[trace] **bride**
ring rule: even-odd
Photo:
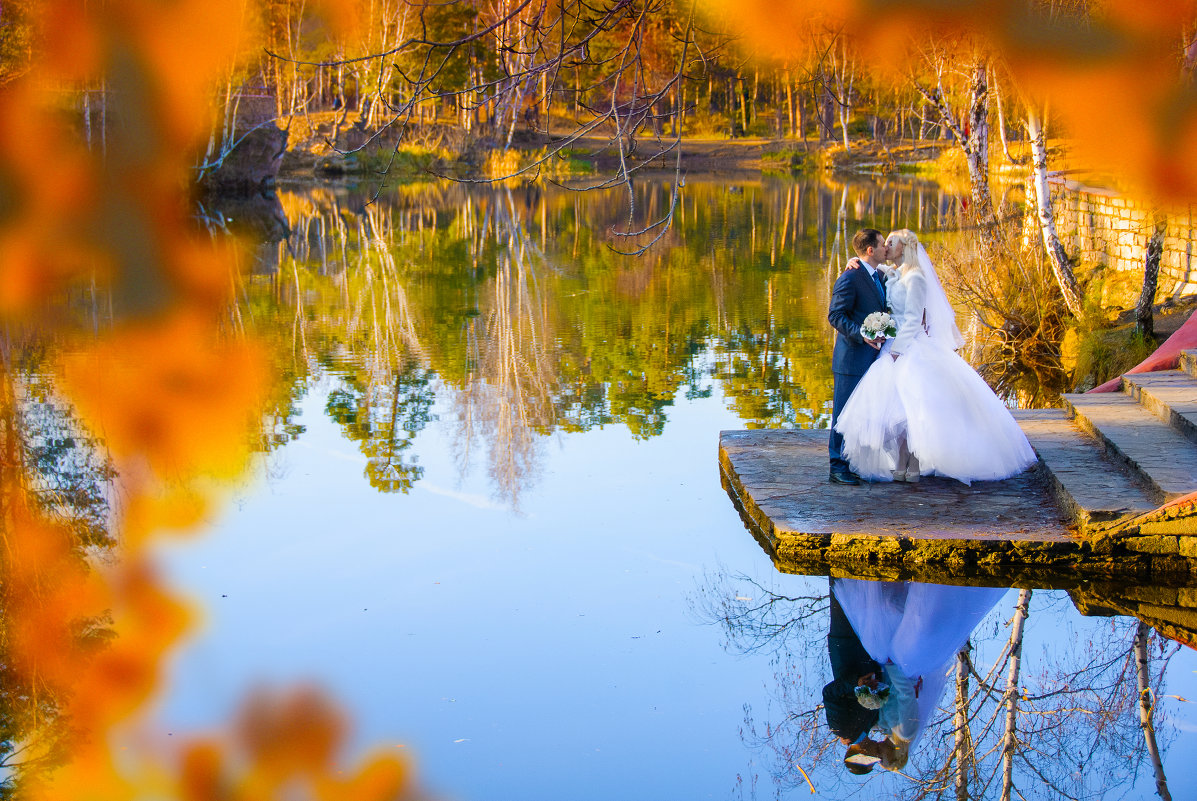
[[[886,244],[895,269],[888,273],[887,292],[898,334],[884,342],[879,355],[847,401],[835,427],[844,438],[844,454],[856,473],[871,480],[917,482],[922,475],[941,475],[964,481],[1003,479],[1024,471],[1036,462],[1036,455],[1008,409],[970,365],[954,352],[963,344],[954,314],[926,252],[913,232],[903,229],[889,234]]]

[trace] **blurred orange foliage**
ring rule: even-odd
[[[1182,68],[1182,54],[1197,18],[1195,0],[1107,0],[1096,4],[1038,3],[1022,0],[946,3],[935,0],[788,0],[784,3],[752,0],[731,4],[707,0],[709,14],[743,36],[749,49],[768,59],[783,61],[801,59],[827,40],[811,33],[839,33],[868,65],[897,83],[920,71],[926,49],[933,45],[951,50],[969,49],[1001,64],[1014,79],[1018,90],[1027,101],[1045,103],[1064,130],[1056,132],[1073,140],[1079,160],[1098,170],[1122,176],[1137,192],[1164,200],[1189,201],[1197,197],[1197,90]]]
[[[33,511],[18,461],[5,455],[0,493],[4,556],[0,566],[10,678],[53,700],[70,731],[66,763],[57,770],[22,776],[21,793],[29,799],[274,798],[303,786],[310,798],[383,801],[404,792],[407,768],[393,757],[371,759],[345,780],[333,763],[344,729],[329,703],[306,691],[281,700],[251,699],[239,727],[223,738],[181,743],[174,758],[150,746],[136,753],[115,752],[113,729],[128,722],[157,690],[164,658],[188,628],[192,614],[155,576],[147,547],[165,530],[193,525],[203,519],[213,478],[232,479],[245,469],[271,377],[261,346],[243,336],[230,336],[223,321],[236,279],[236,244],[215,243],[189,220],[190,171],[213,126],[216,90],[257,35],[242,3],[229,0],[108,0],[100,4],[53,0],[38,5],[42,49],[32,71],[0,91],[0,318],[33,326],[65,345],[55,380],[85,425],[102,439],[118,469],[116,528],[121,546],[116,559],[97,564],[82,558],[68,528]],[[89,148],[65,111],[71,91],[105,82],[113,121],[103,147]],[[71,285],[92,282],[111,298],[113,324],[83,335],[58,303]],[[34,731],[25,753],[44,756],[53,748]],[[3,378],[15,381],[6,347]],[[344,4],[327,3],[333,16]]]
[[[231,0],[105,0],[45,0],[38,4],[42,49],[32,71],[0,92],[0,313],[6,323],[28,320],[65,337],[76,333],[55,301],[71,283],[93,281],[110,291],[119,324],[74,347],[56,364],[60,385],[89,427],[103,437],[119,468],[121,558],[100,567],[80,559],[66,528],[31,511],[17,464],[5,460],[2,515],[4,559],[0,574],[11,666],[25,684],[60,699],[63,715],[77,733],[67,764],[53,774],[31,776],[22,789],[29,799],[172,797],[192,800],[274,798],[301,785],[312,798],[374,801],[403,795],[409,783],[406,765],[390,756],[373,757],[345,779],[334,765],[345,728],[332,706],[310,692],[252,699],[230,736],[184,744],[172,760],[155,759],[155,752],[115,755],[109,731],[135,713],[157,689],[163,658],[187,629],[190,613],[155,577],[146,547],[163,531],[203,520],[208,480],[236,476],[248,462],[248,447],[269,382],[265,357],[256,343],[224,334],[221,317],[235,281],[234,247],[196,235],[186,207],[190,170],[213,126],[215,87],[229,80],[238,58],[256,46],[257,30],[245,4]],[[1026,97],[1050,105],[1086,156],[1167,197],[1197,198],[1197,97],[1180,72],[1180,33],[1193,23],[1194,1],[1107,0],[1082,22],[1013,0],[961,3],[867,0],[743,0],[733,5],[711,1],[711,14],[740,29],[750,46],[773,58],[793,58],[810,46],[812,28],[843,32],[875,67],[903,75],[933,40],[990,52],[1003,62]],[[105,83],[115,123],[103,150],[89,149],[65,113],[73,90]],[[316,12],[334,34],[352,34],[363,16],[352,0],[321,0]],[[109,632],[103,643],[87,645],[78,632],[89,625]]]

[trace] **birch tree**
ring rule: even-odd
[[[1043,244],[1066,306],[1074,316],[1080,317],[1083,311],[1082,293],[1070,261],[1057,234],[1054,212],[1048,178],[1048,158],[1043,126],[1039,112],[1033,103],[1027,103],[1026,127],[1031,147],[1032,161],[1031,187],[1033,191],[1036,214]]]
[[[1146,339],[1154,338],[1153,311],[1154,300],[1158,286],[1158,279],[1168,221],[1167,216],[1157,209],[1153,215],[1153,229],[1147,240],[1144,257],[1144,276],[1140,296],[1136,306],[1136,330]]]
[[[951,132],[965,156],[968,168],[974,217],[983,225],[992,225],[996,220],[989,182],[989,126],[988,122],[989,100],[988,65],[980,56],[974,55],[972,63],[963,71],[968,79],[967,102],[967,131],[961,127],[944,86],[944,78],[949,66],[947,54],[933,51],[930,59],[935,75],[935,85],[929,88],[916,78],[912,82],[924,100],[936,111],[941,125]]]

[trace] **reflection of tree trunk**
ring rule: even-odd
[[[1137,675],[1140,706],[1140,722],[1144,735],[1147,749],[1155,774],[1157,793],[1163,801],[1172,801],[1168,787],[1156,739],[1153,718],[1154,697],[1149,680],[1148,640],[1150,635],[1149,627],[1144,622],[1139,621],[1134,642],[1134,650],[1137,666]]]
[[[1160,264],[1167,225],[1167,217],[1157,210],[1154,216],[1154,230],[1148,240],[1145,253],[1145,269],[1141,293],[1136,309],[1136,330],[1146,338],[1154,338],[1152,310],[1157,289]]]
[[[848,189],[846,184],[841,193],[841,203],[837,215],[835,227],[835,236],[829,256],[828,268],[829,282],[829,289],[838,276],[839,270],[835,268],[842,245],[847,255],[848,242],[846,232],[847,208],[847,199]]]
[[[1066,305],[1074,316],[1079,317],[1082,312],[1082,300],[1081,291],[1072,269],[1071,264],[1057,235],[1051,196],[1047,181],[1047,156],[1043,128],[1036,109],[1028,105],[1027,129],[1032,151],[1033,177],[1032,182],[1042,239]]]
[[[1004,701],[1006,708],[1006,720],[1002,751],[1003,770],[1001,792],[1001,801],[1009,801],[1013,785],[1013,759],[1017,744],[1017,723],[1019,692],[1019,677],[1023,639],[1024,624],[1029,611],[1029,603],[1032,592],[1029,588],[1020,590],[1011,636],[1009,666]]]
[[[967,645],[957,654],[955,713],[954,721],[955,737],[954,759],[956,764],[955,783],[955,793],[957,801],[965,801],[969,798],[968,781],[968,769],[973,760],[971,745],[971,732],[969,728],[969,682],[970,662]]]

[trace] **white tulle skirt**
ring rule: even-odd
[[[837,579],[834,583],[834,592],[866,652],[880,664],[893,663],[912,681],[922,678],[922,686],[917,696],[919,732],[932,717],[941,698],[956,655],[981,621],[1007,593],[1006,589],[981,587],[937,585],[911,582],[868,581],[853,579]]]
[[[977,480],[999,480],[1018,474],[1033,465],[1038,459],[1009,410],[971,366],[955,353],[922,336],[896,361],[889,355],[890,340],[859,383],[838,417],[836,430],[844,436],[843,454],[855,472],[872,481],[890,481],[896,465],[900,439],[905,435],[908,449],[917,457],[921,474],[952,477],[967,484]]]

